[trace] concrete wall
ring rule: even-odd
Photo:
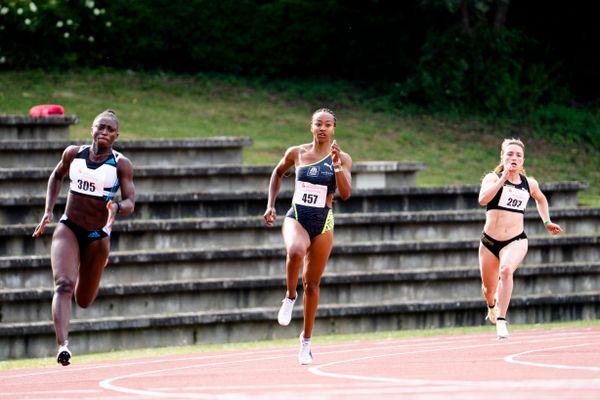
[[[70,343],[76,353],[128,348],[296,337],[301,329],[301,301],[295,309],[292,323],[284,329],[275,322],[278,306],[285,293],[284,251],[280,231],[280,222],[291,201],[291,176],[277,201],[279,219],[272,229],[262,223],[269,175],[273,166],[242,166],[243,148],[252,143],[242,138],[213,138],[204,140],[121,142],[121,149],[136,165],[137,207],[133,217],[119,219],[114,228],[110,260],[96,302],[86,310],[74,306]],[[323,281],[315,334],[476,325],[483,325],[486,307],[480,292],[477,249],[485,213],[476,201],[478,186],[415,187],[415,175],[424,168],[423,164],[394,162],[355,163],[353,197],[348,201],[335,200],[335,245]],[[35,141],[0,141],[3,168],[0,172],[0,281],[0,359],[52,355],[55,351],[51,314],[52,281],[49,252],[54,223],[50,225],[44,237],[33,240],[31,234],[43,212],[45,181],[66,143]],[[533,206],[526,212],[526,230],[530,238],[528,256],[515,277],[515,290],[509,317],[515,324],[596,318],[600,317],[600,209],[577,207],[577,192],[587,185],[583,182],[548,182],[542,186],[552,205],[551,216],[567,230],[560,238],[548,237]],[[27,153],[32,160],[40,155],[40,165],[21,164]],[[60,216],[65,199],[63,194],[54,212]]]

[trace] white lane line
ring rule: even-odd
[[[458,385],[475,386],[480,385],[480,382],[451,380],[398,379],[379,377],[369,377],[354,375],[332,374],[319,370],[327,366],[374,358],[388,357],[392,355],[401,355],[464,349],[504,345],[504,343],[495,341],[490,343],[447,347],[446,344],[473,342],[459,337],[451,339],[434,342],[422,343],[422,345],[435,345],[436,348],[428,348],[406,352],[388,353],[384,355],[360,357],[326,364],[308,369],[308,371],[317,375],[335,377],[341,377],[365,381],[422,385],[444,385],[449,384],[454,386]],[[220,365],[263,361],[291,357],[288,355],[278,355],[280,356],[262,357],[251,359],[235,360],[193,365],[142,372],[115,377],[103,380],[99,384],[102,388],[116,392],[166,398],[172,397],[195,398],[223,398],[228,394],[218,395],[212,395],[200,393],[184,393],[172,394],[155,391],[129,388],[123,385],[118,385],[114,382],[125,379],[146,376],[168,372],[187,370],[194,368],[203,368]],[[395,349],[407,347],[414,347],[414,343],[408,342],[398,342],[391,346],[383,346],[337,350],[324,352],[320,354],[345,354],[353,352],[365,352],[386,349]],[[562,333],[554,338],[560,340],[571,339],[572,335]],[[538,341],[540,336],[534,336],[533,340]],[[527,339],[515,343],[527,343]],[[514,340],[510,342],[515,344]]]
[[[199,356],[190,356],[171,358],[173,356],[167,356],[159,359],[148,357],[148,359],[140,359],[140,361],[119,361],[115,360],[114,362],[104,361],[107,364],[86,366],[73,364],[67,367],[60,366],[44,367],[42,371],[32,372],[14,375],[9,375],[2,378],[8,379],[57,374],[63,375],[67,373],[86,371],[101,369],[109,369],[161,363],[172,363],[197,360],[208,360],[216,358],[238,357],[249,356],[266,353],[282,353],[289,354],[289,348],[283,348],[281,349],[269,349],[261,351],[250,351],[239,353],[233,352]]]
[[[592,371],[600,371],[600,367],[586,366],[579,366],[559,364],[543,363],[526,361],[516,360],[516,358],[524,355],[554,350],[578,347],[589,346],[595,346],[599,344],[598,342],[594,343],[585,343],[572,345],[568,345],[552,347],[530,350],[514,354],[504,357],[504,361],[511,363],[519,364],[537,367],[561,369],[568,369]]]
[[[391,378],[379,376],[356,375],[352,374],[329,372],[323,371],[323,369],[333,366],[356,362],[381,358],[386,358],[405,355],[428,353],[442,351],[450,351],[479,348],[499,345],[499,343],[478,344],[452,347],[443,347],[432,349],[427,349],[412,351],[389,353],[358,357],[330,362],[309,368],[308,371],[318,376],[321,376],[340,379],[347,379],[363,381],[367,381],[418,385],[441,384],[459,384],[470,385],[472,381],[446,380],[414,379]]]
[[[289,347],[281,347],[283,348],[271,349],[253,350],[240,353],[236,352],[197,356],[190,356],[175,358],[167,358],[172,356],[167,356],[157,359],[150,358],[144,359],[141,357],[140,361],[115,361],[100,365],[93,365],[89,366],[73,364],[67,367],[54,366],[42,367],[40,371],[30,372],[14,375],[6,374],[2,379],[8,379],[37,376],[94,370],[99,369],[109,369],[139,365],[146,365],[155,363],[174,362],[180,362],[190,360],[196,360],[231,357],[249,356],[266,353],[289,352]],[[443,336],[443,342],[436,336],[424,338],[412,339],[393,338],[388,340],[394,343],[387,343],[388,345],[399,344],[399,345],[422,346],[429,344],[434,344],[447,343],[477,340],[481,338],[481,334],[471,334],[467,335]],[[536,331],[530,331],[532,340],[541,341],[547,340],[547,337],[563,337],[567,338],[573,335],[582,335],[583,331],[567,331],[558,330]],[[319,345],[320,349],[342,347],[356,347],[362,343],[359,341],[343,344],[329,344]],[[520,340],[526,340],[528,336],[521,335]],[[540,333],[545,337],[540,339]]]
[[[290,357],[289,353],[288,355],[284,355],[267,357],[262,357],[250,359],[216,362],[208,364],[197,364],[173,368],[168,368],[157,370],[145,371],[131,374],[123,375],[105,379],[99,382],[99,386],[104,389],[122,393],[135,394],[144,396],[169,398],[174,396],[188,398],[198,398],[202,399],[209,398],[215,398],[220,396],[198,393],[180,393],[176,395],[162,392],[130,388],[113,384],[113,382],[125,379],[134,378],[163,373],[171,373],[175,371],[189,370],[195,368],[250,362],[257,362]],[[213,388],[218,389],[218,387]]]
[[[26,377],[68,372],[75,373],[82,371],[98,369],[104,369],[161,363],[171,363],[197,361],[208,361],[208,364],[200,364],[179,368],[173,368],[150,371],[137,374],[139,376],[168,371],[174,371],[184,368],[196,368],[227,363],[234,363],[253,362],[262,360],[291,357],[295,358],[295,350],[290,352],[290,347],[275,349],[269,349],[239,353],[234,352],[203,356],[154,359],[145,359],[135,362],[116,362],[107,364],[76,368],[68,367],[68,371],[61,367],[39,372],[2,377],[11,378]],[[481,335],[445,337],[441,340],[437,337],[414,340],[408,339],[395,339],[376,342],[377,347],[369,348],[356,348],[361,342],[353,342],[349,344],[334,344],[317,346],[321,349],[337,349],[333,351],[320,351],[319,354],[347,353],[380,350],[384,347],[388,349],[392,348],[397,349],[401,347],[421,347],[429,345],[443,346],[449,344],[458,344],[468,342],[477,339],[481,339]],[[520,335],[521,342],[510,341],[515,343],[546,341],[550,338],[561,340],[572,338],[576,336],[580,339],[583,334],[579,332],[549,331],[547,332],[531,332],[533,335]],[[271,357],[252,358],[248,360],[239,360],[215,363],[209,362],[218,359],[235,357],[265,355],[281,354],[279,356]],[[190,398],[217,398],[215,395],[190,394]],[[109,379],[113,382],[136,374],[131,374]],[[421,350],[417,352],[447,350],[447,348]],[[155,393],[153,397],[170,397]],[[20,393],[2,393],[14,396]],[[451,381],[455,386],[457,381]],[[136,391],[133,395],[140,395]],[[129,392],[120,391],[124,394]],[[180,393],[177,397],[182,397]],[[222,395],[217,397],[224,398]]]
[[[180,367],[146,371],[114,377],[100,381],[98,385],[104,389],[121,393],[134,394],[144,396],[168,398],[172,396],[190,398],[216,398],[221,396],[197,393],[184,393],[172,394],[144,389],[135,389],[113,383],[120,380],[164,373],[191,369],[196,368],[203,368],[220,365],[255,362],[285,358],[296,357],[295,353],[291,354],[288,353],[284,355],[227,361],[191,365]],[[360,351],[365,351],[382,350],[381,346],[363,349],[336,350],[320,354],[344,353]],[[410,347],[411,343],[404,343],[401,345],[388,346],[391,348],[406,347]],[[444,345],[443,341],[435,344],[438,345]],[[436,350],[443,350],[443,347]]]
[[[285,357],[292,356],[297,347],[281,347],[283,348],[258,350],[242,352],[233,352],[205,355],[179,357],[167,356],[158,359],[149,357],[147,359],[141,358],[140,361],[121,361],[115,360],[114,362],[106,361],[101,365],[92,365],[90,366],[73,364],[67,367],[57,366],[40,367],[41,371],[30,372],[12,375],[7,374],[2,379],[9,379],[56,374],[61,374],[86,371],[100,369],[110,369],[140,365],[144,365],[162,363],[171,363],[184,362],[198,360],[209,360],[234,357],[238,358],[246,356],[254,356],[262,354],[280,354]],[[344,344],[319,345],[318,349],[330,349],[343,348],[339,350],[325,351],[321,351],[320,354],[344,353],[354,351],[365,351],[363,347],[358,347],[361,343],[357,342],[350,345]],[[396,341],[392,343],[388,343],[388,348],[413,346],[424,346],[432,344],[429,340],[427,343],[418,343],[403,341]],[[460,338],[459,340],[451,340],[437,341],[433,344],[442,345],[448,343],[463,342],[468,340]]]
[[[70,390],[68,389],[64,390],[60,390],[39,390],[19,392],[18,393],[19,396],[44,395],[72,394],[99,394],[104,392],[98,389],[74,389]],[[0,392],[0,398],[5,397],[14,399],[17,393],[8,393]]]
[[[342,373],[328,372],[322,370],[328,367],[372,359],[383,358],[405,355],[442,351],[451,351],[490,346],[490,344],[477,345],[454,347],[449,347],[438,349],[429,349],[407,352],[380,354],[371,356],[359,357],[336,361],[312,367],[308,371],[316,375],[321,376],[342,379],[346,379],[362,381],[383,382],[389,383],[408,384],[436,385],[443,384],[466,385],[480,385],[479,381],[441,380],[417,379],[405,379]],[[564,368],[591,370],[595,371],[600,369],[595,367],[586,367],[554,366]],[[535,385],[542,384],[543,387],[555,381],[539,381],[531,380],[526,382],[531,382]],[[558,346],[551,349],[567,348],[586,345],[591,345],[591,343],[585,344]],[[539,350],[532,350],[516,354],[513,356],[534,352]],[[596,387],[600,381],[598,381],[591,384]],[[516,360],[512,362],[527,364],[527,362],[520,362]],[[521,382],[514,383],[520,388]],[[506,361],[512,356],[508,356],[503,359]],[[524,343],[527,341],[520,341],[517,343]],[[486,385],[493,382],[486,381]],[[503,381],[501,385],[507,385]],[[514,344],[516,342],[510,341]],[[544,364],[537,364],[539,366]]]
[[[121,380],[177,371],[187,370],[195,368],[205,368],[220,365],[265,361],[290,357],[290,355],[279,355],[281,356],[261,357],[251,359],[235,360],[191,365],[180,367],[140,372],[121,376],[116,376],[99,382],[100,387],[117,392],[124,393],[166,398],[176,396],[187,398],[221,398],[221,395],[214,395],[199,393],[180,393],[176,394],[146,389],[135,389],[114,383]],[[385,357],[396,355],[414,354],[430,352],[466,349],[502,345],[499,342],[449,347],[443,345],[459,342],[465,342],[462,340],[446,341],[435,342],[436,348],[432,349],[431,346],[426,349],[392,353],[382,355],[362,357],[329,363],[318,367],[309,368],[308,371],[318,375],[338,377],[343,377],[340,374],[331,374],[319,370],[318,368],[360,360]],[[429,385],[433,383],[439,385],[445,384],[458,385],[474,385],[479,383],[470,381],[442,380],[398,379],[379,377],[368,377],[353,375],[343,375],[344,377],[352,379],[370,381],[419,385]],[[367,352],[377,350],[397,349],[403,347],[415,347],[410,343],[398,344],[384,348],[380,344],[376,347],[324,352],[320,354],[334,354],[354,352]]]

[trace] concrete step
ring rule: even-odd
[[[280,226],[284,218],[280,215],[273,228],[266,227],[261,216],[198,218],[155,220],[120,220],[115,223],[111,241],[112,251],[164,249],[182,248],[189,249],[228,247],[234,242],[244,246],[282,246]],[[479,210],[398,212],[335,214],[335,244],[365,241],[403,241],[410,240],[479,238],[485,221],[485,211]],[[37,223],[31,224],[7,225],[0,226],[0,256],[41,255],[49,254],[52,236],[56,223],[49,224],[44,235],[34,240],[31,236]],[[553,221],[558,222],[567,234],[600,234],[600,208],[579,207],[575,208],[556,208],[551,211]],[[545,230],[536,211],[530,209],[526,214],[526,232],[530,235],[544,235]]]
[[[140,194],[201,192],[206,193],[219,193],[231,191],[267,191],[273,166],[269,165],[212,164],[208,165],[135,166],[135,179],[136,193]],[[353,165],[353,188],[364,189],[412,186],[416,186],[416,173],[426,167],[422,164],[416,163],[382,162],[358,162]],[[53,168],[0,168],[0,193],[6,196],[21,197],[35,195],[45,195],[48,180]],[[292,168],[289,179],[284,179],[282,190],[294,190],[294,172]],[[63,191],[67,190],[68,183],[65,179]]]
[[[277,305],[271,307],[217,311],[143,315],[132,317],[117,316],[97,319],[73,319],[70,325],[70,347],[75,357],[82,353],[176,345],[200,345],[208,343],[225,343],[297,337],[302,328],[302,320],[296,317],[288,327],[280,327],[276,321]],[[454,298],[441,301],[411,302],[394,301],[378,304],[322,304],[318,310],[314,333],[316,347],[319,335],[410,329],[425,329],[460,326],[475,326],[484,324],[485,304],[479,296],[467,298]],[[512,297],[509,320],[513,323],[532,323],[600,318],[600,291],[590,291],[567,294],[551,294],[516,296]],[[0,324],[0,359],[48,356],[54,355],[56,350],[52,324],[48,321]],[[490,326],[490,338],[495,336],[494,328]]]
[[[172,313],[222,311],[250,308],[266,308],[279,304],[285,293],[285,277],[247,277],[241,278],[196,280],[103,285],[93,306],[86,309],[73,307],[73,319],[90,319],[105,318],[117,315],[128,318],[140,315],[168,314]],[[396,269],[369,273],[359,272],[325,273],[321,285],[320,304],[379,304],[393,301],[402,302],[420,302],[443,301],[450,298],[476,298],[482,289],[478,268],[468,267],[434,268],[425,271]],[[515,276],[515,285],[513,295],[566,294],[584,292],[600,288],[600,262],[583,263],[564,263],[527,265],[520,268]],[[51,320],[51,310],[52,288],[0,289],[0,301],[2,308],[0,323],[7,323]],[[296,308],[297,317],[301,318],[301,301]]]
[[[70,125],[79,124],[79,117],[74,115],[55,115],[47,117],[37,117],[26,115],[0,115],[0,143],[6,141],[35,140],[46,141],[67,140],[69,137],[69,129]]]
[[[205,217],[223,217],[262,216],[265,210],[267,199],[267,189],[260,191],[236,191],[216,193],[197,192],[193,193],[164,193],[148,194],[142,193],[136,196],[136,210],[131,219],[167,219]],[[334,208],[337,213],[370,213],[411,211],[482,209],[477,200],[480,185],[429,187],[406,187],[375,189],[353,189],[352,197],[346,201],[335,201]],[[31,223],[37,223],[43,214],[46,197],[42,195],[15,197],[3,195],[0,198],[0,225]],[[562,208],[577,207],[578,191],[587,187],[586,182],[554,182],[541,185],[552,208]],[[283,216],[290,206],[293,192],[289,191],[281,191],[278,197],[276,207],[279,215]],[[58,200],[54,211],[56,216],[61,216],[67,196],[63,195]],[[535,209],[534,202],[530,202],[530,209]]]
[[[196,139],[164,140],[160,139],[146,140],[118,140],[114,145],[114,149],[121,152],[133,162],[135,167],[150,166],[162,166],[185,165],[190,166],[224,164],[241,164],[243,160],[243,148],[252,145],[252,139],[244,137],[228,137],[223,136]],[[77,145],[90,144],[91,140],[84,140],[72,141],[60,140],[0,140],[0,156],[3,168],[16,168],[27,169],[39,167],[54,167],[58,162],[64,149],[70,145]]]
[[[285,258],[285,249],[281,246],[245,247],[238,246],[209,249],[180,249],[113,252],[109,259],[109,264],[103,276],[103,284],[193,280],[211,278],[234,278],[242,276],[277,276],[283,273]],[[438,240],[359,242],[334,246],[327,268],[328,273],[353,272],[373,272],[398,268],[407,269],[451,268],[455,266],[472,266],[477,270],[478,260],[478,238],[464,240]],[[600,235],[565,235],[561,237],[546,237],[530,237],[528,254],[524,264],[575,262],[589,262],[600,259]],[[46,256],[33,256],[0,257],[0,288],[32,288],[52,286],[50,259]]]

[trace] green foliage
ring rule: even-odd
[[[458,13],[462,4],[466,2],[469,9],[477,20],[483,20],[492,8],[493,0],[421,0],[420,3],[422,7],[434,10],[442,10],[452,14]]]
[[[504,29],[499,31],[488,28],[481,28],[475,35],[464,33],[459,27],[453,27],[444,32],[431,31],[423,47],[418,69],[414,78],[409,84],[408,91],[409,99],[428,105],[431,109],[438,110],[450,109],[465,113],[484,113],[489,115],[518,117],[527,116],[541,104],[556,95],[557,83],[552,77],[553,70],[540,63],[532,62],[528,57],[537,44],[517,31]]]
[[[541,107],[532,112],[530,117],[532,126],[538,131],[539,136],[545,136],[557,143],[581,143],[591,145],[596,148],[600,148],[600,111],[596,111],[588,110],[556,104],[549,104],[549,105]]]
[[[165,71],[201,77],[218,75],[229,81],[246,77],[256,88],[269,87],[279,92],[312,99],[333,108],[340,104],[360,105],[371,111],[409,114],[422,111],[454,116],[460,118],[476,116],[490,121],[503,121],[531,128],[538,136],[571,143],[583,143],[598,147],[597,118],[589,112],[568,106],[573,95],[557,81],[566,74],[557,63],[548,62],[542,46],[522,31],[514,29],[493,29],[492,14],[503,0],[416,0],[408,3],[389,0],[352,1],[330,0],[148,0],[0,0],[0,69],[8,71],[35,68],[62,70],[82,67],[128,71]],[[460,18],[468,14],[468,24]]]
[[[410,41],[400,10],[407,7],[390,1],[344,2],[337,0],[275,0],[269,1],[237,0],[70,0],[39,1],[35,11],[30,10],[30,0],[0,1],[0,40],[0,53],[4,68],[22,68],[107,67],[123,69],[181,72],[186,73],[211,72],[249,76],[290,77],[340,76],[345,77],[384,77],[406,72],[408,65],[412,65],[404,48],[418,46]]]
[[[82,62],[89,65],[104,59],[106,55],[104,51],[109,45],[112,22],[104,5],[107,1],[90,0],[74,1],[55,0],[45,1],[12,0],[0,2],[0,65],[9,68],[25,68],[33,66],[58,67],[72,66]]]

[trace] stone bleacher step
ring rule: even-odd
[[[285,252],[283,246],[259,246],[206,249],[184,249],[113,252],[109,258],[109,264],[103,276],[103,284],[213,278],[234,278],[242,276],[276,276],[282,273],[285,263]],[[388,241],[349,243],[334,247],[326,270],[331,273],[359,271],[374,272],[394,268],[399,265],[407,269],[450,268],[457,265],[471,265],[478,268],[478,239],[459,240]],[[589,262],[600,258],[600,235],[565,235],[557,237],[530,237],[526,262],[532,264],[580,261]],[[52,287],[51,277],[50,258],[46,256],[34,256],[0,257],[0,286],[5,288],[40,287]]]
[[[166,219],[204,217],[262,216],[265,210],[268,194],[266,189],[259,191],[234,191],[215,193],[196,192],[192,193],[159,193],[151,194],[143,193],[136,195],[136,209],[132,219]],[[478,202],[479,185],[431,187],[407,187],[372,189],[356,189],[347,201],[335,201],[334,206],[335,213],[370,213],[410,211],[482,209]],[[17,197],[2,195],[0,199],[0,225],[31,223],[38,223],[44,210],[45,196],[39,195]],[[578,202],[578,191],[588,187],[586,182],[554,182],[541,185],[552,208],[563,208],[576,207]],[[278,197],[276,207],[279,215],[283,215],[290,207],[293,191],[281,191]],[[63,211],[67,195],[62,195],[57,201],[54,212],[58,217]],[[530,208],[535,209],[534,202],[530,202]]]
[[[58,140],[66,140],[69,136],[69,127],[80,122],[79,117],[75,115],[53,115],[49,117],[45,116],[15,115],[0,115],[0,143],[5,142],[31,140],[50,142]]]
[[[219,136],[213,137],[190,139],[160,139],[138,140],[119,140],[113,145],[114,149],[121,152],[133,162],[135,167],[147,166],[198,165],[229,164],[241,164],[243,160],[243,148],[252,145],[252,139],[245,137],[234,137]],[[70,145],[82,145],[91,144],[91,140],[0,140],[0,156],[3,168],[19,168],[26,169],[38,167],[54,167],[58,162],[64,149]]]
[[[247,308],[267,307],[278,304],[285,292],[285,277],[247,277],[242,278],[176,281],[102,285],[93,307],[87,309],[73,308],[73,319],[101,318],[118,315],[123,317],[141,315],[199,311],[232,310]],[[475,297],[480,293],[480,282],[479,269],[470,266],[447,268],[434,268],[427,270],[406,270],[401,268],[368,273],[363,272],[325,273],[321,285],[321,303],[374,304],[395,301],[411,302],[420,301],[440,301],[445,299]],[[550,293],[554,294],[583,292],[600,288],[600,262],[566,263],[523,265],[515,276],[515,290],[513,294],[517,296]],[[50,320],[51,310],[52,287],[44,288],[0,289],[0,301],[3,305],[0,322],[5,323]]]
[[[230,191],[244,191],[261,190],[267,192],[273,165],[215,164],[205,165],[134,166],[136,193],[187,193],[195,191],[205,193],[220,193]],[[416,185],[416,172],[425,169],[424,164],[389,161],[354,162],[353,169],[353,189],[389,188]],[[0,168],[0,194],[14,196],[45,195],[48,179],[54,167],[44,168]],[[293,190],[294,185],[293,168],[288,178],[283,180],[282,190]],[[67,188],[66,179],[63,190]]]
[[[296,313],[289,327],[280,327],[276,321],[277,306],[261,308],[215,311],[160,314],[73,320],[70,325],[70,345],[75,354],[94,352],[162,346],[211,343],[225,343],[297,337],[302,328],[302,321]],[[482,299],[478,298],[456,298],[439,301],[419,302],[391,302],[376,304],[323,304],[319,307],[315,327],[315,336],[337,333],[351,333],[407,329],[426,329],[446,327],[483,325],[485,309]],[[511,300],[511,323],[534,323],[595,318],[600,299],[600,291],[591,291],[567,294],[549,294],[514,296]],[[55,352],[53,327],[50,321],[0,324],[0,359],[29,357],[52,356]],[[490,338],[496,334],[490,326]]]
[[[279,247],[283,245],[280,228],[284,217],[280,215],[272,228],[265,226],[262,216],[142,220],[134,219],[116,220],[111,239],[111,250],[115,251],[182,248],[193,249],[228,247],[234,242],[244,246],[263,246],[270,245]],[[335,246],[351,242],[370,241],[394,241],[444,239],[477,239],[481,234],[485,220],[485,213],[483,209],[478,210],[430,211],[335,214]],[[38,223],[0,226],[0,256],[37,255],[50,254],[51,236],[57,223],[48,224],[44,235],[34,240],[30,237]],[[567,235],[600,233],[600,207],[579,207],[552,209],[552,220],[560,224]],[[529,236],[547,235],[536,210],[527,210],[525,228]]]

